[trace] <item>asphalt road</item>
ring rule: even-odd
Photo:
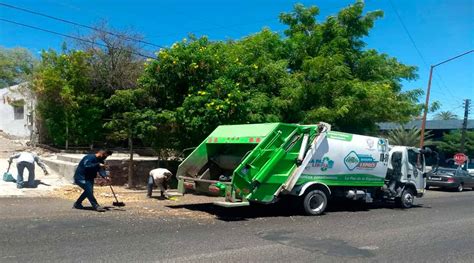
[[[199,210],[218,215],[218,219],[196,219],[184,217],[158,218],[150,216],[139,216],[129,211],[114,210],[101,214],[95,212],[72,210],[70,202],[58,199],[6,198],[0,199],[0,262],[91,262],[100,261],[129,262],[133,261],[186,262],[337,262],[345,261],[366,262],[474,262],[474,190],[460,193],[429,191],[426,198],[418,200],[418,206],[406,211],[389,206],[372,205],[368,207],[336,204],[323,216],[311,217],[297,215],[281,206],[240,208],[236,210],[217,209],[210,205],[190,205],[186,209]]]

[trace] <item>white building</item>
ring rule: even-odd
[[[34,130],[34,116],[35,100],[33,95],[27,87],[28,83],[24,83],[5,88],[0,89],[0,130],[12,137],[28,139]]]

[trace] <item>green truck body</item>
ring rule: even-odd
[[[408,170],[408,159],[398,158],[400,163],[390,162],[391,154],[386,139],[331,131],[329,124],[305,125],[278,123],[265,123],[263,124],[226,125],[217,127],[179,166],[177,174],[179,191],[183,193],[189,190],[226,197],[226,204],[246,204],[247,202],[272,203],[287,195],[305,197],[309,190],[325,195],[326,199],[337,194],[355,199],[360,198],[369,201],[377,195],[388,195],[394,198],[400,198],[406,185],[413,185],[410,190],[414,196],[423,191],[423,181],[410,183],[405,171],[405,177],[401,176],[398,180],[403,186],[401,192],[399,187],[395,188],[396,193],[380,190],[387,186],[391,175],[402,175],[402,169]],[[401,156],[408,156],[408,150],[404,148],[397,148]]]

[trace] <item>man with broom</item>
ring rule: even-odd
[[[74,204],[73,203],[73,208],[78,209],[83,209],[82,202],[87,198],[91,204],[94,209],[99,212],[104,212],[107,210],[99,205],[93,193],[94,180],[98,173],[102,177],[108,179],[105,169],[108,166],[104,164],[105,159],[113,153],[112,151],[108,150],[100,150],[93,154],[89,154],[84,157],[83,158],[76,169],[74,176],[74,180],[75,184],[82,188],[84,191]]]

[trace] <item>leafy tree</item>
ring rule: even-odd
[[[293,72],[301,74],[303,83],[301,109],[303,113],[302,121],[308,123],[324,120],[333,124],[336,129],[352,132],[365,133],[375,131],[375,122],[386,121],[407,121],[420,112],[422,106],[417,104],[417,99],[423,92],[417,89],[406,92],[401,92],[401,80],[412,80],[417,77],[415,67],[402,64],[394,58],[371,49],[367,49],[363,38],[367,36],[374,25],[375,21],[383,15],[383,11],[364,12],[364,4],[361,0],[340,11],[337,15],[328,17],[324,22],[318,23],[315,17],[320,11],[317,7],[305,7],[301,4],[296,5],[293,12],[281,14],[280,20],[289,27],[284,33],[288,36],[285,40],[289,54],[288,58],[290,68]]]
[[[377,122],[386,121],[405,122],[418,116],[423,106],[417,102],[422,90],[402,91],[402,81],[417,79],[415,67],[402,64],[395,58],[367,47],[364,41],[378,18],[384,14],[380,11],[366,12],[362,0],[357,2],[324,20],[317,20],[318,8],[296,5],[292,12],[282,14],[279,19],[288,27],[283,36],[266,28],[239,40],[212,41],[205,37],[198,38],[193,35],[157,52],[157,58],[144,62],[135,54],[141,51],[139,46],[129,41],[131,34],[114,31],[115,35],[103,33],[112,30],[106,27],[88,37],[91,41],[103,43],[105,48],[81,44],[84,51],[44,52],[35,86],[40,96],[39,108],[46,123],[51,137],[56,144],[90,142],[100,138],[101,119],[109,120],[105,126],[110,132],[108,137],[119,141],[126,140],[131,153],[136,142],[159,148],[184,148],[196,145],[219,124],[274,122],[312,123],[320,121],[330,122],[335,129],[354,133],[375,133]],[[130,186],[133,186],[133,169],[130,165],[129,174]]]
[[[435,119],[438,120],[454,120],[460,118],[457,115],[450,111],[441,111],[435,115]]]
[[[414,127],[410,129],[406,129],[401,126],[396,129],[389,131],[387,135],[390,144],[393,145],[408,146],[417,147],[420,145],[421,131],[420,129]],[[424,138],[424,145],[429,146],[435,143],[430,139],[433,136],[430,131],[426,131]]]
[[[42,53],[42,58],[33,82],[33,89],[36,93],[38,98],[37,110],[45,125],[50,139],[55,145],[64,145],[67,149],[71,144],[80,145],[86,144],[91,145],[103,136],[101,129],[101,122],[103,111],[102,99],[94,94],[94,90],[89,79],[87,77],[91,69],[87,62],[89,58],[90,54],[80,51],[69,51],[65,50],[61,53],[51,50]]]
[[[438,149],[446,154],[451,156],[460,151],[461,133],[460,129],[459,131],[454,131],[444,134],[442,140],[436,143]],[[474,131],[466,131],[465,150],[465,154],[472,158],[474,155]]]
[[[17,84],[28,80],[32,73],[37,61],[27,49],[23,48],[15,48],[7,49],[9,48],[0,47],[0,88],[2,88]]]
[[[372,133],[376,131],[375,123],[383,121],[406,122],[418,115],[423,106],[417,102],[422,91],[418,89],[402,92],[402,81],[416,79],[416,68],[402,64],[394,58],[365,47],[364,38],[368,35],[376,20],[383,15],[381,11],[364,12],[364,3],[359,1],[321,22],[317,21],[318,8],[296,5],[294,11],[280,15],[281,21],[288,26],[285,37],[266,29],[237,41],[211,41],[205,37],[197,38],[193,36],[176,43],[171,48],[159,50],[157,59],[146,62],[144,72],[138,83],[157,100],[153,108],[157,113],[166,112],[166,119],[174,123],[160,123],[171,127],[167,137],[176,142],[175,147],[183,148],[195,145],[219,124],[268,122],[277,121],[311,123],[322,121],[330,122],[337,129],[349,132]]]
[[[285,60],[279,59],[283,52],[283,46],[277,34],[266,30],[236,42],[211,42],[206,38],[186,40],[175,44],[169,49],[158,52],[158,59],[147,62],[145,73],[140,79],[140,84],[156,98],[158,103],[155,108],[159,111],[166,109],[168,116],[174,116],[170,119],[176,121],[174,130],[170,130],[169,137],[174,138],[181,148],[193,146],[220,124],[278,121],[282,120],[284,114],[294,117],[291,113],[295,111],[292,101],[295,96],[292,88],[299,85],[298,80],[288,72]]]
[[[103,125],[110,130],[109,138],[113,140],[120,141],[126,140],[128,144],[130,158],[128,165],[128,184],[132,189],[135,185],[133,158],[134,146],[134,142],[139,139],[143,140],[147,137],[155,137],[157,129],[156,125],[158,117],[154,111],[147,108],[147,104],[151,103],[152,99],[143,89],[128,89],[124,90],[117,90],[110,98],[105,101],[107,107],[112,113],[112,119]]]

